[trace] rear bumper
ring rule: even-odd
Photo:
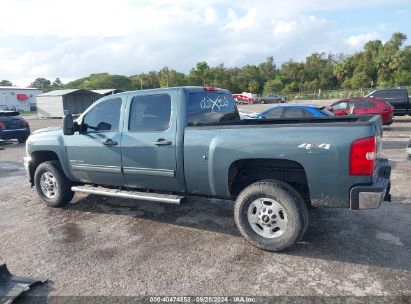
[[[0,130],[0,138],[3,139],[16,139],[22,137],[29,136],[30,134],[30,128],[21,128],[17,129],[4,129]]]
[[[374,209],[379,207],[384,200],[390,201],[390,189],[391,185],[390,181],[391,169],[387,159],[378,159],[378,169],[377,175],[373,184],[365,186],[355,186],[351,188],[350,195],[350,208],[353,210],[370,209]]]

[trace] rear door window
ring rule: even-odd
[[[284,109],[284,112],[283,117],[286,118],[299,118],[304,117],[304,113],[303,109],[299,108],[286,108],[288,109]]]
[[[188,126],[201,126],[215,124],[222,122],[234,121],[241,120],[236,105],[236,103],[230,94],[215,92],[199,92],[197,93],[188,93],[188,100],[187,110],[188,120]]]
[[[277,108],[275,108],[268,110],[264,113],[263,114],[263,118],[270,119],[277,119],[281,118],[282,112],[283,112],[283,108],[279,107]]]
[[[171,108],[171,99],[169,94],[154,94],[153,95],[137,96],[133,97],[131,104],[129,122],[129,131],[133,132],[150,131],[162,131],[167,130],[170,124]]]
[[[377,106],[375,101],[365,101],[364,103],[364,107],[367,108],[375,108]]]

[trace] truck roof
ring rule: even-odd
[[[158,88],[150,89],[136,90],[123,92],[115,94],[108,96],[114,96],[127,95],[131,93],[139,93],[150,92],[155,93],[160,92],[173,91],[181,89],[183,89],[187,91],[196,92],[202,92],[200,91],[209,92],[217,92],[231,94],[228,90],[224,89],[211,87],[193,86],[177,86],[179,87]]]

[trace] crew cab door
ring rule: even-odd
[[[104,100],[93,106],[81,119],[81,126],[82,130],[78,133],[68,136],[64,136],[65,145],[69,164],[72,175],[79,181],[87,183],[116,186],[120,186],[124,185],[124,179],[121,168],[121,149],[120,151],[121,135],[120,131],[122,119],[121,115],[122,103],[122,98],[118,97]]]
[[[130,96],[126,108],[126,114],[121,145],[123,170],[127,186],[136,188],[177,191],[179,187],[176,175],[176,119],[177,111],[172,107],[176,104],[177,92],[169,91],[170,92],[152,93],[138,93],[134,96]]]

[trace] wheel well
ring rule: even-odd
[[[293,188],[299,192],[307,203],[310,204],[310,197],[308,184],[306,174],[303,166],[299,163],[294,161],[281,159],[247,159],[243,160],[239,160],[232,163],[229,170],[228,181],[229,190],[231,196],[236,197],[247,186],[259,180],[270,179],[276,179],[290,184]]]
[[[30,154],[31,158],[29,170],[30,176],[30,181],[33,187],[34,183],[34,174],[39,164],[46,161],[55,160],[59,160],[59,159],[56,153],[52,151],[36,151]]]

